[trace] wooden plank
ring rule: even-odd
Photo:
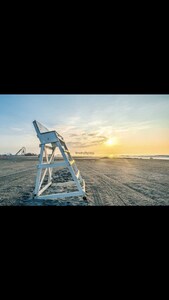
[[[48,146],[45,145],[45,148],[52,150],[54,149],[54,147]]]
[[[79,179],[80,171],[79,173],[79,169],[76,175],[77,179]]]
[[[48,200],[49,199],[53,200],[61,198],[71,197],[76,196],[83,196],[86,194],[83,192],[78,191],[76,192],[62,193],[47,195],[37,196],[36,199]]]
[[[41,189],[38,193],[38,197],[52,184],[52,182],[49,182],[48,184]]]
[[[38,165],[38,169],[50,168],[59,167],[63,167],[61,166],[66,167],[67,166],[66,162],[56,162],[58,163],[48,164],[46,163]]]

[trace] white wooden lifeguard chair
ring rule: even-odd
[[[69,197],[76,196],[82,196],[84,200],[86,200],[85,187],[85,182],[82,178],[80,172],[77,167],[75,162],[70,153],[62,136],[55,131],[50,131],[45,127],[41,124],[35,120],[33,123],[38,137],[40,141],[40,148],[39,163],[37,167],[37,172],[35,188],[34,193],[34,199],[41,199],[45,200],[50,199],[56,199]],[[68,169],[72,177],[73,181],[77,188],[78,191],[57,193],[55,194],[42,195],[44,191],[48,189],[48,188],[52,183],[52,177],[53,169],[58,167],[63,167]],[[56,150],[60,149],[60,153],[63,159],[61,161],[56,158]],[[46,185],[42,187],[43,183],[47,176],[48,176]],[[68,181],[64,184],[70,184],[70,181]],[[52,151],[49,155],[49,150]],[[45,157],[46,161],[43,161]]]

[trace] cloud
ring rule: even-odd
[[[89,123],[81,122],[77,125],[69,124],[69,123],[54,127],[57,131],[59,133],[63,136],[65,140],[68,145],[68,147],[73,148],[75,147],[82,148],[95,146],[103,144],[106,140],[112,136],[112,126],[105,126],[105,129],[101,123],[102,122],[93,122],[92,126],[89,126]]]
[[[23,128],[13,127],[11,127],[10,130],[18,132],[23,131]]]
[[[94,134],[90,134],[92,133],[88,134],[86,132],[86,136],[85,139],[79,137],[79,138],[78,142],[77,140],[71,141],[69,142],[68,140],[68,144],[73,147],[87,147],[96,146],[104,143],[107,139],[107,137],[105,136],[97,136]]]
[[[74,117],[69,118],[69,124],[73,124],[71,125],[76,124],[77,124],[77,123],[80,119],[80,117],[78,116]]]
[[[75,134],[70,134],[71,137],[77,137],[79,135]]]

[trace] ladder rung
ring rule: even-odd
[[[76,175],[77,179],[79,178],[80,174],[79,169]]]
[[[65,142],[61,139],[58,137],[58,139],[63,147],[64,145],[65,147]]]
[[[69,150],[64,150],[65,153],[70,153]]]
[[[73,160],[71,162],[70,160],[70,165],[72,165],[76,162]]]
[[[45,148],[52,150],[54,149],[54,147],[48,146],[45,145]]]
[[[64,140],[62,138],[58,137],[58,138],[61,142],[65,144]]]
[[[64,141],[63,137],[58,133],[56,132],[59,139],[62,139],[60,140]]]
[[[66,162],[64,161],[59,161],[61,162],[53,163],[46,163],[40,164],[38,165],[38,169],[55,168],[53,167],[65,167],[66,166]]]
[[[62,136],[61,136],[57,134],[57,138],[62,142],[65,143],[65,142]]]

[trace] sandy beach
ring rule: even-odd
[[[81,172],[83,178],[85,179],[87,196],[88,201],[86,202],[80,197],[72,197],[64,199],[54,200],[36,200],[32,198],[35,183],[36,173],[36,169],[38,161],[36,157],[17,157],[11,156],[10,158],[0,159],[0,205],[3,206],[31,206],[43,205],[68,206],[111,206],[147,206],[169,205],[169,160],[155,160],[133,159],[77,159],[76,163]],[[60,168],[54,175],[54,182],[47,193],[62,192],[67,190],[63,183],[71,176],[66,171]],[[73,192],[74,187],[70,185],[68,189]]]

